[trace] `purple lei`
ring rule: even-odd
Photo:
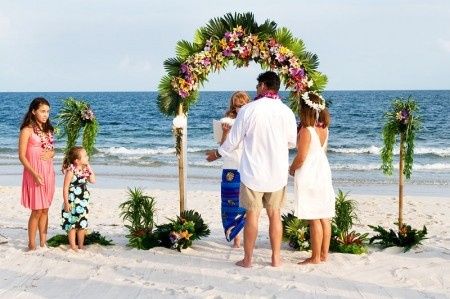
[[[281,99],[281,97],[277,94],[279,93],[268,91],[270,92],[267,92],[263,94],[258,95],[253,99],[256,100],[266,97],[264,98],[277,99]]]

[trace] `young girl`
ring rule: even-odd
[[[44,98],[38,97],[31,102],[20,127],[19,146],[18,151],[20,163],[24,166],[22,184],[21,204],[25,207],[30,209],[31,213],[28,223],[28,250],[36,250],[36,245],[35,241],[37,229],[39,231],[40,247],[46,247],[47,232],[48,226],[48,210],[51,204],[53,198],[55,187],[55,175],[53,162],[54,152],[54,143],[53,134],[54,130],[49,118],[50,106],[49,102]]]
[[[229,156],[223,156],[223,164],[221,188],[221,207],[222,221],[226,238],[229,241],[233,240],[233,248],[240,248],[240,238],[239,233],[245,225],[245,209],[239,207],[239,199],[240,177],[238,170],[242,153],[242,147],[240,147]],[[223,144],[225,141],[237,115],[241,107],[249,102],[249,97],[247,93],[242,91],[237,91],[230,97],[229,109],[225,112],[225,117],[221,119],[222,127],[222,140],[218,143]],[[207,161],[212,161],[218,158],[215,154],[215,151],[211,151],[210,156],[212,157],[207,157]]]
[[[63,194],[64,202],[62,212],[62,229],[68,233],[69,243],[72,250],[77,251],[84,248],[84,241],[86,230],[88,223],[87,216],[89,211],[88,206],[90,194],[87,188],[87,182],[95,183],[95,175],[89,164],[88,156],[84,148],[76,146],[69,150],[63,162],[63,170],[65,173],[63,188]]]
[[[328,127],[330,123],[330,117],[323,98],[319,95],[313,92],[308,92],[302,96],[300,111],[301,127],[297,139],[297,154],[292,163],[289,170],[290,174],[294,176],[294,188],[295,208],[296,216],[300,218],[309,220],[312,250],[312,256],[299,264],[305,264],[310,263],[317,264],[327,259],[331,236],[331,230],[330,219],[335,215],[335,196],[332,184],[331,173],[330,167],[326,155],[326,151],[328,136]]]

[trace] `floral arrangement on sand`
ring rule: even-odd
[[[128,239],[128,246],[139,249],[148,249],[159,246],[178,250],[185,249],[191,246],[193,241],[198,240],[209,235],[210,231],[199,213],[192,210],[184,211],[174,219],[169,219],[169,223],[160,225],[156,225],[155,218],[156,206],[156,202],[154,198],[144,194],[142,189],[138,188],[128,188],[128,199],[120,205],[121,212],[121,216],[126,223],[125,227],[129,230]]]

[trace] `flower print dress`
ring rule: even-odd
[[[88,206],[90,194],[87,188],[87,178],[89,177],[89,173],[77,171],[75,167],[71,165],[68,171],[72,171],[74,175],[73,176],[69,186],[68,200],[71,207],[71,212],[65,212],[63,204],[62,215],[62,223],[61,225],[63,230],[68,231],[72,229],[86,229],[88,226],[88,221],[87,216],[89,211]]]

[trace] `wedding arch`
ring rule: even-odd
[[[295,113],[298,108],[298,102],[303,93],[310,91],[322,92],[327,84],[327,77],[317,70],[319,63],[317,55],[307,51],[302,40],[294,37],[287,28],[277,28],[277,24],[273,21],[267,20],[262,24],[258,25],[252,13],[228,13],[222,17],[211,19],[206,26],[200,28],[196,31],[193,43],[183,40],[177,42],[176,51],[176,57],[167,59],[164,63],[164,67],[167,73],[160,81],[157,100],[160,111],[167,116],[176,116],[173,122],[173,129],[176,139],[176,151],[178,159],[180,199],[180,213],[185,210],[186,192],[185,184],[186,178],[186,143],[187,116],[190,106],[198,100],[200,86],[207,80],[209,74],[224,69],[231,63],[236,67],[247,67],[251,61],[259,64],[263,70],[272,70],[278,73],[282,83],[289,92],[289,105]]]

